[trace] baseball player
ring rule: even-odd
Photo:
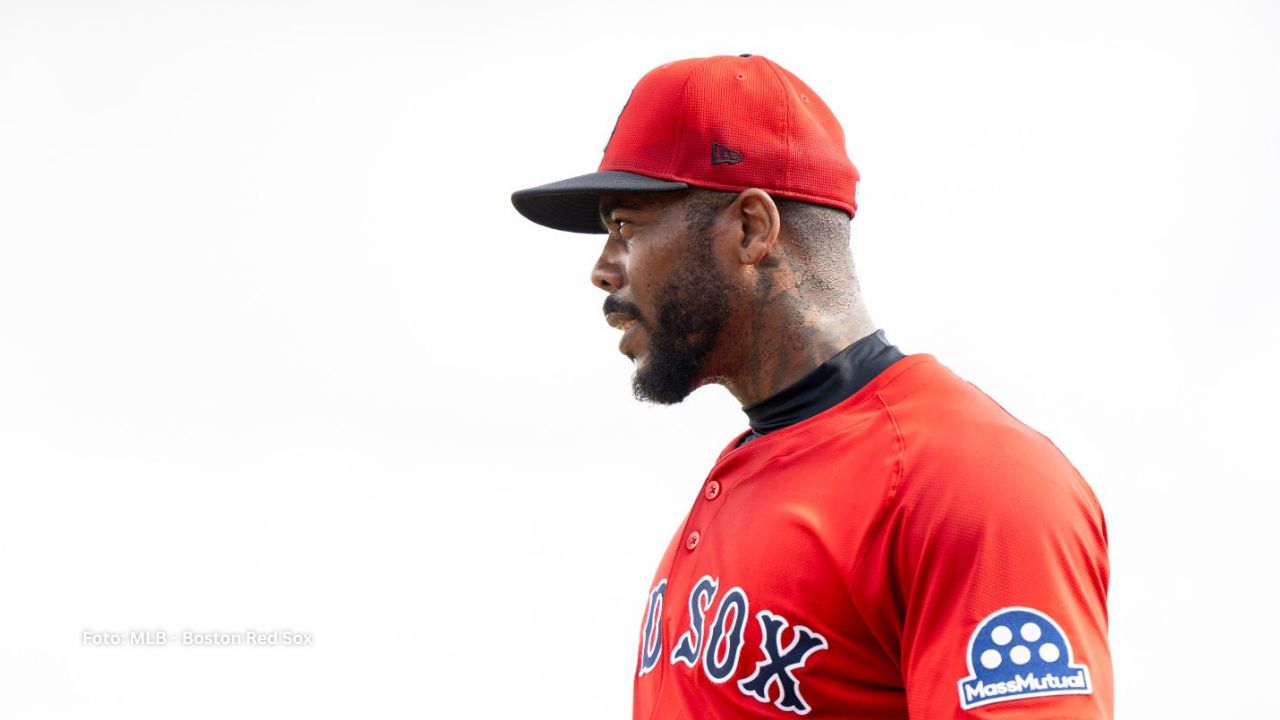
[[[741,402],[750,427],[725,444],[695,495],[692,507],[662,557],[645,601],[634,678],[635,719],[835,717],[867,720],[967,718],[1110,719],[1113,690],[1107,635],[1108,542],[1102,512],[1090,488],[1055,446],[928,354],[904,355],[875,327],[862,300],[848,243],[859,175],[846,154],[842,128],[819,96],[796,76],[760,55],[697,58],[664,64],[640,79],[618,119],[597,172],[513,193],[513,204],[529,220],[560,230],[608,235],[591,278],[606,294],[606,321],[623,332],[619,350],[635,361],[634,391],[641,400],[676,404],[702,384],[721,383]]]

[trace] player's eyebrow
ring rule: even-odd
[[[640,211],[641,208],[616,200],[603,202],[600,209],[600,215],[603,222],[608,222],[613,212],[619,209],[635,211]]]

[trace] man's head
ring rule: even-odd
[[[603,309],[610,324],[625,331],[619,349],[637,363],[632,387],[639,399],[665,404],[678,403],[699,386],[739,374],[742,364],[753,361],[746,339],[761,336],[767,309],[795,314],[796,323],[803,323],[803,315],[854,301],[856,289],[848,242],[848,217],[838,210],[792,201],[778,202],[757,188],[738,193],[691,189],[654,193],[607,193],[600,198],[600,216],[610,235],[592,272],[592,283],[609,293]]]
[[[607,194],[601,198],[601,218],[610,234],[591,274],[592,283],[609,293],[603,308],[609,323],[625,332],[618,348],[637,364],[632,387],[637,398],[663,404],[677,403],[706,380],[704,367],[729,317],[737,293],[715,257],[715,198],[695,189],[665,193]]]
[[[759,378],[772,353],[782,355],[798,344],[815,353],[827,344],[779,334],[778,327],[817,328],[830,338],[831,310],[852,306],[856,289],[848,246],[848,224],[856,209],[857,171],[846,156],[841,125],[816,93],[794,75],[761,56],[742,55],[692,59],[665,64],[645,75],[633,90],[615,125],[597,172],[513,193],[515,209],[533,221],[559,230],[609,234],[591,277],[609,295],[604,309],[612,324],[625,329],[621,350],[636,361],[635,391],[638,397],[662,403],[676,403],[701,384],[720,382],[747,399],[786,378]]]

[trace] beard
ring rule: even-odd
[[[659,297],[665,298],[656,311],[656,318],[645,327],[650,336],[648,360],[643,368],[635,373],[632,380],[633,393],[638,400],[666,405],[679,403],[708,380],[702,371],[706,358],[713,348],[729,316],[731,287],[715,265],[710,238],[700,233],[692,239],[690,257],[670,276]]]

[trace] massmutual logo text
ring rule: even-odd
[[[1091,694],[1092,690],[1087,666],[1073,662],[1073,653],[1067,636],[1056,622],[1040,611],[1025,607],[1008,607],[997,611],[980,622],[970,638],[967,655],[969,675],[958,682],[961,707],[966,710],[987,704],[1023,698],[1075,694]]]
[[[1057,694],[1052,691],[1067,691],[1076,690],[1088,692],[1089,685],[1086,671],[1083,667],[1072,676],[1062,677],[1050,673],[1039,677],[1034,673],[1027,673],[1012,680],[1002,682],[988,683],[978,680],[961,683],[963,695],[962,703],[966,709],[973,707],[985,701],[992,701],[1010,696]]]

